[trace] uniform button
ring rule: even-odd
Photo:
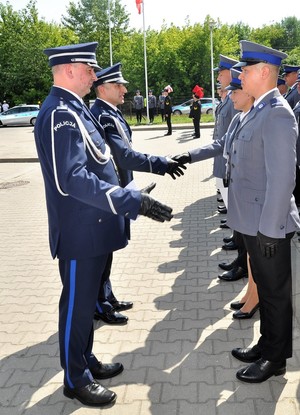
[[[258,198],[256,197],[255,196],[255,201],[258,202]]]
[[[281,225],[280,228],[281,230],[285,228],[284,225]]]
[[[101,223],[102,221],[101,217],[100,219],[99,217],[98,222]]]
[[[129,214],[129,212],[126,212],[125,215],[126,218]]]
[[[232,164],[232,168],[236,167],[234,166],[236,165]]]
[[[234,150],[234,154],[236,154],[236,150]]]

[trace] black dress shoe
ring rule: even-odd
[[[222,224],[227,222],[227,219],[221,219],[220,222]]]
[[[236,377],[240,380],[249,383],[259,383],[263,382],[273,376],[285,375],[286,371],[286,360],[278,362],[272,362],[261,358],[255,362],[251,363],[248,367],[242,369],[237,372]]]
[[[100,407],[112,404],[115,402],[117,396],[114,392],[109,390],[105,388],[96,381],[92,381],[91,383],[81,388],[74,388],[72,389],[65,386],[63,392],[65,396],[71,399],[75,398],[85,405],[90,406],[96,407]]]
[[[220,197],[218,197],[217,200],[217,202],[221,203],[224,202],[222,198]]]
[[[230,308],[234,310],[239,310],[243,307],[245,303],[242,303],[238,301],[237,302],[233,302],[230,304]]]
[[[90,371],[95,379],[106,379],[114,377],[121,373],[124,369],[123,365],[120,363],[108,364],[104,364],[100,362],[99,363],[91,368],[90,367]]]
[[[235,260],[230,263],[223,262],[218,264],[218,266],[222,269],[226,271],[230,271],[231,270],[235,267],[236,267],[236,260]]]
[[[222,229],[229,229],[229,226],[225,223],[221,223],[219,227]]]
[[[261,358],[261,353],[257,346],[255,346],[251,348],[236,348],[232,350],[231,354],[236,358],[241,361],[248,363],[251,363],[256,361]]]
[[[229,236],[231,237],[224,237],[223,240],[224,243],[228,243],[233,241],[233,235]]]
[[[238,248],[238,247],[235,243],[234,241],[230,241],[230,242],[224,244],[222,247],[223,250],[237,250]]]
[[[168,136],[173,134],[171,133],[168,133],[164,134],[164,136]]]
[[[232,317],[235,319],[248,319],[252,318],[252,317],[259,308],[259,304],[258,304],[249,312],[244,312],[240,310],[234,312]]]
[[[111,311],[103,313],[100,313],[96,311],[94,314],[94,319],[97,320],[101,320],[106,323],[109,324],[113,324],[118,325],[127,324],[128,319],[129,318],[117,312],[113,309]]]
[[[222,214],[227,214],[227,209],[224,205],[224,207],[218,207],[218,212]]]
[[[125,301],[116,301],[111,303],[112,306],[115,311],[124,311],[132,308],[133,306],[133,302]]]
[[[233,268],[232,270],[225,272],[222,274],[218,275],[218,278],[222,279],[220,280],[231,281],[236,281],[244,277],[247,277],[248,275],[247,271],[240,267],[236,267],[238,268]]]

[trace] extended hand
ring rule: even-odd
[[[190,153],[187,152],[182,154],[173,156],[172,159],[176,161],[180,164],[182,165],[186,164],[191,163],[191,158]]]
[[[175,180],[177,175],[177,177],[179,177],[184,175],[183,168],[185,171],[186,167],[183,164],[179,163],[179,162],[169,158],[167,158],[168,164],[166,172],[167,173]]]
[[[264,235],[258,231],[257,236],[257,242],[260,248],[262,255],[268,258],[275,256],[278,247],[279,239],[269,237],[265,235]]]
[[[146,216],[152,219],[160,222],[169,221],[173,218],[172,212],[172,208],[169,207],[161,203],[153,198],[147,194],[143,193],[141,193],[141,205],[140,209],[139,214]]]

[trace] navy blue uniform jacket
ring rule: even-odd
[[[48,214],[50,247],[52,256],[61,259],[82,259],[102,255],[125,247],[128,241],[125,226],[125,219],[136,219],[141,205],[141,196],[139,191],[123,189],[120,185],[118,176],[110,157],[104,159],[95,154],[94,150],[90,152],[84,140],[80,124],[82,123],[94,145],[104,154],[108,148],[105,142],[103,129],[94,118],[86,107],[85,111],[81,102],[76,96],[66,90],[54,86],[41,107],[35,126],[35,141],[44,179]]]
[[[104,128],[106,140],[112,152],[119,174],[122,186],[124,187],[133,180],[133,176],[132,171],[137,171],[148,172],[160,175],[164,175],[167,169],[168,164],[165,157],[154,156],[134,151],[132,147],[132,132],[130,127],[124,118],[120,111],[115,111],[114,108],[101,99],[97,98],[91,110],[95,117]],[[123,139],[117,128],[116,122],[114,121],[116,117],[119,122],[124,134]]]

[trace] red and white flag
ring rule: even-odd
[[[136,0],[136,4],[138,11],[139,14],[141,14],[142,6],[141,6],[143,2],[143,0]]]

